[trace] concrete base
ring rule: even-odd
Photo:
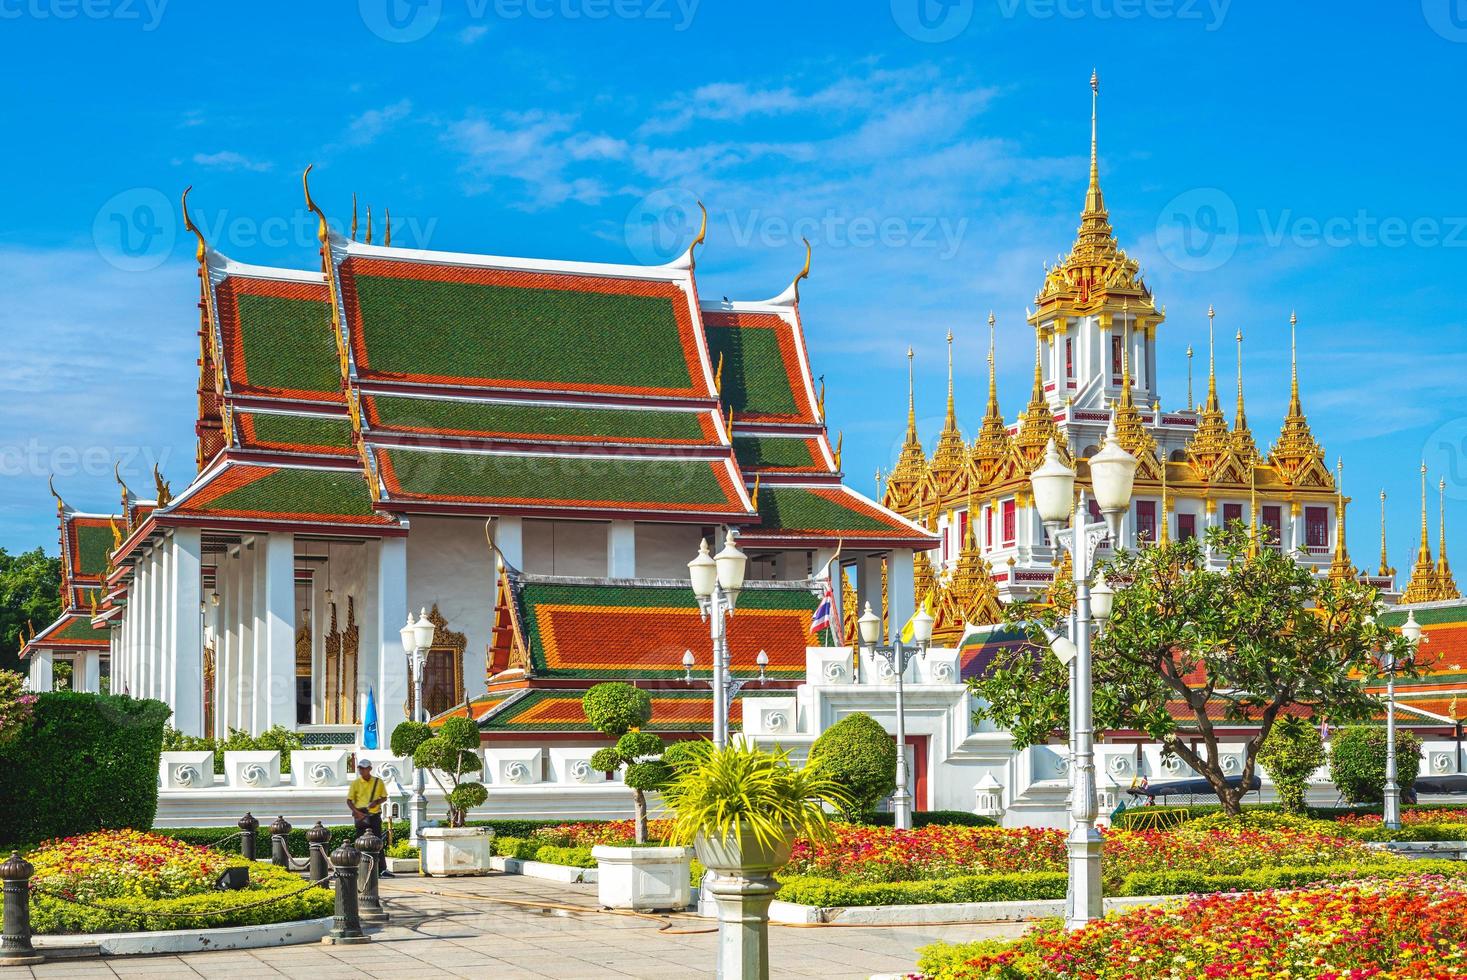
[[[400,858],[386,857],[385,861],[387,870],[395,875],[417,875],[420,871],[420,861],[416,858]]]
[[[105,956],[172,954],[216,950],[241,950],[317,942],[331,930],[333,919],[329,917],[294,922],[210,929],[54,936],[35,936],[32,941],[38,952],[50,958],[52,952],[64,953],[79,947],[90,947]]]
[[[631,847],[597,846],[591,850],[598,863],[598,899],[603,907],[638,911],[683,910],[691,905],[690,865],[691,851],[684,847]]]
[[[430,876],[484,875],[490,869],[492,830],[481,827],[429,827],[423,829],[422,872]]]
[[[11,967],[30,966],[40,964],[46,961],[45,957],[41,955],[26,955],[28,956],[8,957],[0,958],[0,969],[7,967]]]
[[[1060,917],[1065,914],[1065,899],[1052,900],[883,906],[818,907],[778,901],[770,903],[769,916],[771,921],[785,923],[836,923],[869,926],[945,925],[994,922],[1013,922]],[[1105,912],[1163,903],[1184,896],[1111,897],[1104,901]]]
[[[520,875],[565,883],[598,883],[599,877],[597,868],[581,868],[498,856],[490,857],[490,869],[507,874]]]

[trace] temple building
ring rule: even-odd
[[[966,623],[995,622],[997,602],[1040,597],[1054,585],[1061,560],[1033,505],[1028,479],[1052,438],[1078,473],[1077,486],[1088,492],[1088,458],[1098,451],[1113,416],[1121,446],[1140,460],[1131,510],[1122,521],[1123,546],[1203,536],[1207,529],[1240,520],[1271,547],[1285,549],[1321,574],[1360,578],[1392,601],[1397,596],[1394,572],[1385,558],[1383,509],[1381,564],[1374,570],[1358,570],[1349,557],[1344,531],[1345,497],[1339,472],[1332,473],[1304,412],[1299,387],[1295,316],[1291,316],[1290,392],[1287,413],[1271,446],[1254,434],[1245,406],[1243,332],[1232,331],[1236,349],[1236,400],[1230,421],[1219,390],[1214,309],[1207,309],[1209,345],[1205,396],[1193,405],[1189,347],[1188,404],[1168,411],[1159,405],[1159,337],[1168,315],[1156,302],[1137,262],[1117,243],[1101,189],[1095,126],[1096,80],[1092,77],[1092,123],[1089,177],[1077,235],[1067,255],[1047,267],[1026,322],[1034,333],[1033,380],[1026,409],[1011,423],[1000,410],[993,361],[997,319],[990,313],[986,410],[970,443],[958,423],[952,381],[953,337],[948,335],[948,393],[944,425],[928,456],[918,435],[909,366],[909,402],[905,440],[882,493],[886,505],[939,535],[939,547],[915,558],[914,585],[918,598],[931,595],[940,614],[937,633],[955,643]],[[1423,538],[1407,601],[1451,598],[1455,593],[1444,554],[1434,563],[1427,544],[1423,495]]]
[[[192,734],[332,726],[355,739],[370,691],[386,732],[410,710],[410,670],[398,630],[423,610],[438,627],[422,678],[429,714],[464,711],[506,738],[584,727],[578,698],[592,682],[617,678],[665,681],[653,727],[698,732],[712,724],[709,686],[684,672],[685,651],[707,676],[711,640],[688,583],[687,563],[706,539],[717,549],[730,529],[749,558],[749,578],[730,637],[735,674],[755,678],[761,650],[768,664],[752,693],[790,688],[803,680],[812,614],[834,561],[857,568],[858,599],[878,602],[883,566],[894,568],[892,616],[910,616],[912,554],[936,543],[930,532],[842,484],[839,439],[832,445],[800,324],[799,287],[810,261],[783,293],[759,302],[704,301],[693,275],[704,232],[672,263],[651,267],[426,251],[392,246],[390,218],[375,245],[369,211],[365,237],[334,232],[306,186],[307,205],[319,220],[321,267],[303,270],[244,265],[214,250],[183,209],[186,227],[196,236],[200,288],[197,474],[176,493],[159,475],[156,501],[140,505],[125,488],[122,514],[80,515],[59,502],[69,601],[62,619],[27,642],[36,687],[42,658],[106,656],[112,690],[166,700],[179,730]]]

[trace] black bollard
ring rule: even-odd
[[[360,916],[365,921],[373,923],[385,922],[388,917],[382,905],[378,889],[379,872],[383,843],[382,839],[368,829],[357,840],[355,845],[361,854]]]
[[[361,855],[350,843],[344,843],[330,855],[335,879],[335,902],[333,928],[323,942],[335,944],[357,944],[371,941],[362,932],[358,901],[358,886],[357,882]]]
[[[45,958],[32,947],[29,902],[30,879],[34,871],[34,867],[15,851],[10,858],[0,865],[0,878],[3,882],[3,934],[0,938],[0,966],[15,966],[42,962]]]
[[[309,850],[308,881],[319,882],[326,878],[329,873],[329,860],[326,846],[330,839],[330,831],[319,821],[306,832]]]
[[[271,860],[274,865],[288,870],[290,866],[290,857],[287,845],[287,836],[292,828],[290,823],[282,816],[278,816],[276,820],[270,825],[271,837]]]
[[[248,812],[237,822],[241,832],[241,854],[245,860],[253,862],[256,858],[257,833],[259,826],[259,821]]]

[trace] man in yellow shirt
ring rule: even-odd
[[[347,801],[354,817],[356,830],[359,835],[369,829],[380,838],[383,834],[381,807],[388,797],[384,782],[372,774],[371,760],[359,759],[357,766],[358,776],[350,784],[347,795]]]

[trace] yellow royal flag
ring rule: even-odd
[[[916,616],[915,610],[912,616],[901,629],[900,638],[904,644],[913,644],[915,640],[915,632],[914,623]],[[926,612],[928,616],[932,616],[932,595],[930,591],[923,600],[922,610]]]

